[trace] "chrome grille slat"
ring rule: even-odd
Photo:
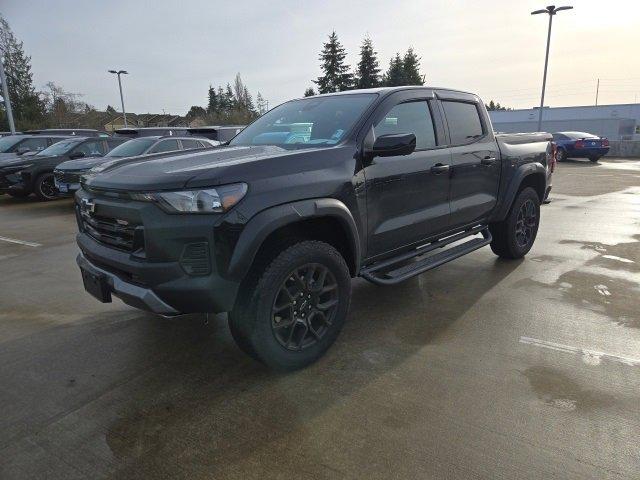
[[[98,242],[123,250],[131,252],[144,246],[143,237],[140,235],[136,236],[136,230],[141,231],[141,226],[129,223],[125,224],[119,223],[117,219],[94,215],[81,210],[80,215],[83,230]],[[136,237],[138,237],[138,241],[136,243]]]

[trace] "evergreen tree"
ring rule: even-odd
[[[501,111],[510,110],[510,108],[505,107],[501,106],[499,102],[495,103],[493,100],[490,100],[489,104],[485,104],[486,109],[489,111]]]
[[[388,70],[384,76],[384,86],[400,86],[407,85],[406,79],[403,59],[398,52],[394,57],[392,57],[390,61]]]
[[[226,87],[225,94],[226,114],[230,114],[232,110],[234,110],[236,106],[233,91],[229,83],[228,82]]]
[[[31,68],[31,57],[26,55],[23,48],[23,43],[17,40],[5,19],[0,15],[0,52],[3,57],[8,90],[15,122],[18,129],[25,129],[37,127],[41,127],[44,115],[44,104],[34,89]],[[8,128],[8,120],[4,111],[4,105],[2,105],[2,117],[3,129]]]
[[[305,91],[304,93],[304,97],[308,97],[316,95],[316,93],[312,87],[308,87]]]
[[[252,96],[245,84],[243,91],[243,102],[242,109],[251,115],[257,115],[256,107],[253,102]]]
[[[420,59],[411,47],[410,47],[405,54],[403,59],[404,77],[405,85],[423,85],[424,81],[422,76],[420,73]]]
[[[229,107],[225,93],[221,86],[219,86],[217,90],[217,98],[218,108],[216,113],[219,115],[224,115],[229,109]]]
[[[204,118],[209,112],[202,107],[200,106],[192,106],[186,115],[186,119],[190,121],[191,121],[197,118]]]
[[[258,92],[256,98],[256,107],[258,115],[262,115],[267,112],[268,108],[268,103],[261,94],[262,93]]]
[[[208,92],[208,103],[206,108],[207,112],[212,114],[217,112],[219,108],[219,99],[214,88],[210,84]]]
[[[328,41],[323,45],[323,49],[320,54],[321,66],[323,75],[313,82],[318,85],[318,93],[328,93],[342,91],[352,88],[353,84],[353,75],[349,71],[349,66],[345,64],[346,52],[344,48],[338,39],[337,35],[334,30],[329,37]]]
[[[370,88],[380,86],[380,69],[377,54],[373,48],[372,40],[367,36],[361,45],[360,54],[360,60],[358,64],[356,78],[356,84],[357,88]]]

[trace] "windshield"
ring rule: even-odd
[[[23,136],[8,136],[0,138],[0,153],[5,153],[18,143],[26,137]]]
[[[158,140],[154,138],[142,138],[140,139],[133,139],[123,143],[109,152],[105,157],[116,157],[116,158],[140,155]]]
[[[63,155],[67,153],[75,146],[80,142],[77,140],[69,140],[65,141],[61,141],[50,146],[41,151],[36,155],[40,156],[54,156]]]
[[[323,97],[314,97],[288,102],[277,107],[265,114],[243,130],[230,141],[229,145],[274,145],[286,148],[295,148],[329,146],[339,143],[351,129],[357,120],[376,97],[376,94],[349,94]]]

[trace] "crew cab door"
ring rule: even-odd
[[[441,148],[439,139],[443,137],[443,129],[437,105],[427,90],[419,91],[405,91],[392,95],[380,105],[374,114],[369,137],[373,136],[373,141],[380,135],[413,133],[416,137],[416,150],[409,155],[372,158],[364,168],[366,191],[368,236],[368,256],[373,257],[420,241],[447,228],[449,219],[449,176],[450,152],[445,148]]]
[[[451,156],[451,214],[450,227],[453,228],[482,220],[488,216],[496,205],[501,168],[500,154],[484,108],[475,96],[451,93],[452,97],[441,98],[441,105],[448,131]]]

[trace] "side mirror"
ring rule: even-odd
[[[402,133],[398,134],[390,134],[377,137],[369,153],[373,157],[383,157],[408,155],[414,152],[416,147],[416,137],[413,133],[407,134]]]
[[[72,152],[69,156],[70,159],[77,159],[85,157],[85,153],[81,151],[75,151],[77,152]]]

